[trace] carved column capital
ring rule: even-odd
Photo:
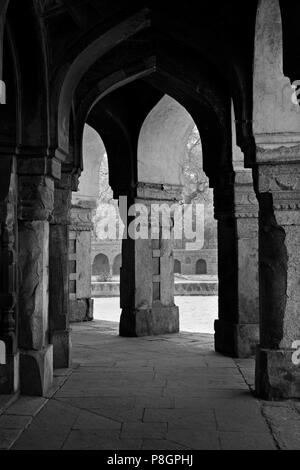
[[[48,177],[39,175],[23,175],[19,177],[19,197],[18,218],[21,220],[49,220],[52,215],[54,207],[54,181]]]
[[[280,218],[280,223],[284,225],[296,224],[300,225],[300,163],[288,163],[284,164],[260,165],[258,169],[258,189],[260,194],[264,194],[268,193],[272,195],[273,210],[277,213],[277,217]]]
[[[71,219],[70,230],[77,231],[91,231],[93,228],[92,217],[93,207],[89,207],[89,206],[84,207],[80,205],[72,205],[71,208]]]
[[[258,210],[259,212],[258,202],[254,191],[253,184],[252,171],[248,169],[243,169],[239,170],[236,170],[235,174],[234,195],[234,200],[235,218],[258,218]]]

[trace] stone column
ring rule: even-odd
[[[258,168],[257,181],[257,191],[260,209],[259,220],[259,274],[260,296],[260,344],[257,351],[256,372],[256,392],[261,398],[272,399],[300,397],[300,367],[292,362],[296,346],[294,342],[300,340],[300,166],[300,112],[299,105],[289,79],[283,72],[283,42],[280,4],[278,0],[261,0],[257,13],[255,39],[253,77],[253,133],[256,145],[256,160]]]
[[[260,228],[259,251],[260,275],[260,344],[257,351],[256,374],[256,393],[265,399],[300,398],[300,366],[293,363],[292,355],[295,351],[293,343],[300,340],[300,226],[300,163],[296,161],[279,164],[260,164],[258,172],[258,195],[260,207]],[[280,147],[281,156],[284,160],[284,152],[290,157],[298,148]],[[272,149],[263,154],[271,154]]]
[[[253,184],[252,170],[248,169],[235,170],[235,184],[234,188],[235,204],[235,213],[237,233],[238,275],[238,323],[236,326],[236,355],[239,357],[247,357],[255,355],[256,347],[259,342],[259,285],[258,252],[258,202],[254,191]]]
[[[18,327],[19,335],[20,361],[20,379],[21,393],[29,395],[44,395],[51,384],[53,376],[53,349],[49,342],[48,306],[49,302],[48,288],[49,284],[49,222],[53,209],[53,203],[54,181],[48,177],[27,174],[19,176],[19,264],[19,323]]]
[[[0,340],[5,353],[5,357],[1,358],[0,369],[0,394],[8,394],[16,392],[19,387],[19,356],[16,333],[17,305],[17,200],[17,188],[16,163],[15,156],[1,155],[0,164],[0,178],[1,182],[0,189],[0,290]]]
[[[92,219],[92,212],[95,207],[95,201],[78,201],[71,207],[71,222],[69,236],[69,265],[70,269],[69,276],[70,319],[71,322],[79,322],[93,319],[93,300],[91,297],[91,232],[93,228]]]
[[[218,221],[219,287],[219,319],[215,321],[215,347],[217,351],[237,357],[248,357],[255,354],[256,346],[259,340],[259,313],[258,290],[258,205],[253,187],[251,170],[243,169],[236,169],[235,174],[227,177],[223,181],[223,185],[215,190],[216,217]]]
[[[49,315],[50,341],[53,345],[53,362],[54,368],[66,368],[70,366],[71,360],[71,340],[69,326],[69,232],[71,201],[71,175],[63,174],[61,180],[55,181],[54,198],[54,208],[53,217],[50,226],[49,253]]]
[[[218,278],[219,282],[218,295],[218,320],[215,321],[215,350],[224,354],[236,356],[236,326],[238,322],[238,265],[237,244],[236,221],[234,213],[234,172],[219,175],[215,183],[214,192],[214,199],[215,217],[217,221],[218,239]]]
[[[134,240],[130,237],[123,239],[122,248],[122,263],[120,275],[120,303],[122,311],[120,322],[120,336],[138,336],[174,333],[179,331],[179,312],[174,303],[173,240],[163,239],[162,234],[165,224],[168,229],[173,222],[170,214],[156,228],[156,238],[151,240],[150,219],[145,217],[144,228],[149,229],[147,238]],[[145,205],[148,209],[148,215],[152,203],[170,205],[180,199],[180,187],[175,186],[143,183],[138,183],[137,188],[137,196],[132,202]],[[132,218],[128,217],[125,224],[132,223]]]

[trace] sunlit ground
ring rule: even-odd
[[[217,317],[218,307],[218,296],[175,296],[175,304],[179,307],[180,317],[180,330],[190,332],[214,333],[214,321]],[[110,298],[94,298],[94,318],[96,319],[110,321],[119,321],[120,316],[119,297],[114,297]]]

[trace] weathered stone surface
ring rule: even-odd
[[[68,329],[69,315],[69,280],[68,237],[69,237],[67,225],[50,224],[49,245],[49,324],[51,332],[58,330]]]
[[[19,386],[19,358],[17,348],[16,323],[17,307],[17,253],[18,249],[17,244],[17,189],[16,158],[13,156],[3,156],[2,154],[0,161],[1,184],[0,195],[0,224],[1,226],[0,249],[0,340],[4,344],[6,364],[0,364],[0,393],[13,393],[17,391]]]
[[[259,342],[259,323],[241,323],[238,325],[236,325],[236,346],[237,344],[236,356],[242,358],[246,358],[255,355],[256,349]]]
[[[53,364],[54,368],[61,368],[70,366],[71,345],[69,333],[69,232],[71,201],[71,175],[63,173],[61,181],[56,182],[54,194],[54,210],[52,223],[50,224],[49,245],[49,318],[50,340],[53,346]]]
[[[174,295],[187,296],[218,296],[218,281],[209,280],[204,282],[198,281],[181,281],[183,282],[178,281],[174,283]],[[119,282],[99,282],[95,281],[97,282],[92,282],[92,297],[119,297],[120,293]]]
[[[20,383],[21,393],[28,395],[42,396],[47,392],[51,385],[53,378],[53,349],[52,345],[48,345],[47,347],[41,348],[37,351],[31,350],[21,352],[20,357]]]
[[[21,348],[29,350],[31,349],[38,350],[44,347],[46,343],[46,333],[48,329],[48,273],[49,253],[48,249],[49,243],[49,223],[45,221],[20,221],[19,226],[19,261],[20,265],[19,282],[19,310],[20,314],[19,325],[19,344]]]
[[[189,134],[193,127],[194,123],[190,115],[177,101],[166,95],[151,111],[144,122],[141,130],[138,145],[138,169],[139,181],[147,183],[170,184],[181,184],[181,170],[183,163],[183,158]]]
[[[74,272],[70,272],[69,279],[73,286],[72,291],[70,288],[70,322],[91,320],[93,316],[93,303],[91,299],[91,233],[92,225],[91,220],[92,210],[91,206],[93,201],[83,201],[72,206],[71,215],[71,223],[69,235],[70,242],[73,248],[69,252],[69,259],[74,265]]]
[[[179,322],[178,309],[174,305],[174,264],[172,244],[172,235],[169,239],[162,237],[163,229],[172,227],[171,213],[155,226],[155,220],[145,217],[139,220],[140,231],[145,230],[148,236],[135,239],[133,237],[123,240],[122,249],[122,263],[120,281],[120,303],[122,310],[120,325],[120,336],[138,336],[170,333],[179,331]],[[137,197],[134,202],[148,207],[148,214],[152,214],[150,209],[152,203],[163,203],[169,206],[179,198],[180,186],[170,186],[169,190],[163,185],[143,182],[137,185]],[[133,224],[129,218],[129,232]],[[152,235],[156,234],[156,238]]]
[[[290,81],[288,77],[284,76],[283,67],[283,50],[282,21],[279,1],[266,0],[260,5],[256,22],[255,45],[254,68],[254,90],[253,121],[253,129],[256,139],[256,143],[270,149],[274,156],[274,147],[280,148],[278,143],[288,142],[290,144],[297,139],[299,142],[299,126],[300,122],[299,107],[293,104],[291,100],[292,91]],[[260,161],[261,155],[257,155]]]
[[[123,308],[120,321],[120,336],[144,336],[155,335],[179,332],[179,311],[177,306],[168,306],[156,305],[154,304],[151,309],[137,309],[134,311],[127,311]]]
[[[239,323],[229,322],[222,320],[215,320],[215,350],[219,352],[237,357],[246,358],[255,355],[256,349],[259,339],[259,325],[256,323]]]
[[[256,384],[255,388],[257,395],[267,400],[277,400],[291,398],[300,398],[300,370],[299,365],[293,364],[292,358],[293,350],[284,349],[282,350],[275,350],[259,348],[258,347],[256,359]]]
[[[60,330],[56,330],[51,333],[50,337],[50,341],[53,347],[53,365],[54,369],[67,368],[71,366],[71,346],[72,348],[70,331],[66,330],[58,331]]]
[[[18,218],[22,220],[48,220],[52,214],[54,206],[54,183],[52,179],[42,176],[25,175],[19,178],[19,197]]]
[[[76,322],[89,321],[93,319],[93,299],[89,298],[86,298],[82,299],[70,300],[70,322]]]
[[[260,208],[260,307],[261,329],[260,348],[257,354],[256,381],[256,389],[260,396],[272,399],[299,397],[299,367],[293,365],[291,357],[291,349],[294,341],[298,340],[300,336],[299,308],[300,304],[299,284],[300,272],[299,261],[300,253],[299,249],[300,243],[299,229],[300,225],[300,187],[299,164],[290,162],[285,164],[259,165],[258,181]]]
[[[283,402],[268,402],[263,405],[263,413],[271,429],[273,435],[279,448],[283,450],[300,450],[300,414],[297,410],[297,404],[293,401],[285,401]]]

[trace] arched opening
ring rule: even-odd
[[[114,258],[112,272],[114,276],[120,276],[120,270],[122,262],[122,259],[121,254],[119,254]]]
[[[71,219],[71,229],[69,233],[69,253],[70,313],[70,321],[75,322],[96,318],[99,307],[97,296],[103,294],[107,296],[111,292],[112,272],[113,259],[116,251],[120,252],[120,242],[118,233],[123,230],[118,215],[117,201],[113,200],[113,194],[109,182],[109,171],[106,147],[99,133],[92,127],[86,124],[84,128],[82,143],[83,170],[79,179],[78,191],[72,193]]]
[[[181,274],[181,262],[179,260],[175,259],[174,262],[174,273]]]
[[[199,274],[199,275],[203,274],[207,274],[207,264],[205,260],[201,259],[198,259],[196,263],[196,270],[195,274]]]
[[[102,277],[109,275],[110,270],[108,257],[102,253],[99,254],[95,256],[92,267],[92,275],[101,277],[101,275],[103,275]]]

